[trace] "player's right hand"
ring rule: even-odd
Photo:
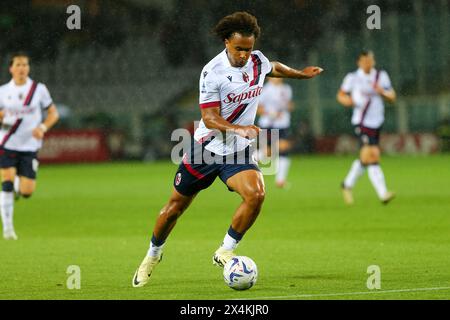
[[[261,129],[258,127],[254,125],[250,125],[248,126],[240,126],[239,128],[235,129],[235,133],[242,137],[249,139],[253,139],[253,138],[257,137]]]
[[[300,72],[302,73],[304,77],[309,79],[314,77],[318,75],[323,72],[323,69],[319,67],[315,66],[310,66],[305,68]]]

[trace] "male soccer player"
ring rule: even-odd
[[[270,134],[273,129],[279,130],[279,141],[276,146],[279,150],[278,168],[275,179],[277,187],[282,188],[286,186],[286,180],[288,173],[290,164],[290,160],[288,156],[291,144],[288,138],[288,132],[290,125],[290,114],[293,110],[292,89],[290,85],[283,82],[283,78],[268,78],[268,83],[264,85],[258,109],[258,113],[260,116],[258,123],[259,127],[268,130],[268,144],[277,143],[274,141],[270,141]],[[266,150],[259,150],[263,157],[269,153],[270,149]]]
[[[174,179],[174,188],[169,200],[159,213],[148,251],[132,280],[133,287],[141,287],[147,283],[155,267],[161,259],[163,246],[176,221],[187,208],[199,191],[210,186],[218,175],[230,190],[236,192],[242,197],[242,202],[235,212],[230,226],[221,245],[213,256],[213,263],[222,267],[234,256],[233,252],[244,235],[254,222],[260,211],[265,195],[263,176],[249,153],[250,140],[257,136],[260,129],[254,124],[258,103],[258,97],[261,92],[265,76],[309,79],[321,73],[322,69],[318,67],[308,67],[302,70],[296,70],[277,62],[271,62],[259,51],[253,51],[256,40],[261,32],[255,17],[245,12],[236,12],[220,20],[214,30],[224,43],[225,49],[209,62],[203,69],[200,76],[200,106],[202,119],[194,135],[194,141],[191,152],[186,153]],[[214,163],[198,162],[195,158],[206,151],[210,152],[215,158]],[[246,161],[229,162],[229,157]],[[216,132],[227,133],[226,138]]]
[[[45,134],[58,120],[58,112],[45,85],[28,78],[30,72],[29,57],[23,53],[13,54],[8,67],[12,77],[10,82],[0,87],[0,118],[1,122],[0,139],[0,171],[2,183],[2,189],[0,195],[0,207],[4,238],[8,240],[17,240],[13,222],[14,202],[14,191],[25,198],[30,197],[36,188],[36,175],[38,168],[37,152],[40,148]],[[47,111],[47,116],[43,122],[43,111]]]
[[[337,101],[345,107],[353,107],[353,113],[351,122],[354,127],[354,131],[360,141],[360,152],[359,159],[354,160],[350,170],[342,185],[343,196],[346,204],[353,204],[353,199],[352,190],[360,176],[364,173],[366,168],[371,182],[380,200],[385,204],[394,198],[395,194],[387,190],[384,174],[380,166],[380,155],[379,140],[381,128],[384,121],[384,104],[383,100],[393,103],[396,99],[396,93],[392,87],[390,79],[386,71],[375,69],[375,58],[372,51],[362,51],[358,57],[357,64],[359,68],[357,70],[346,75],[337,96]]]

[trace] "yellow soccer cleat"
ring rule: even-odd
[[[217,249],[213,256],[212,261],[213,259],[213,264],[218,266],[222,267],[235,256],[234,252],[231,250],[227,250],[220,247],[221,248]]]
[[[354,202],[352,191],[352,189],[350,188],[345,187],[343,183],[341,186],[342,190],[342,193],[344,201],[347,205],[352,205]]]
[[[18,237],[15,232],[14,229],[8,229],[3,232],[3,236],[5,240],[18,240]]]
[[[387,192],[385,196],[382,200],[382,203],[385,205],[387,205],[390,201],[394,199],[396,195],[394,192]]]
[[[142,287],[149,282],[150,278],[151,275],[155,267],[162,259],[162,253],[160,256],[156,257],[146,256],[137,270],[133,278],[132,283],[133,287]]]

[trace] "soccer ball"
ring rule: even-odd
[[[254,261],[248,257],[244,256],[234,256],[230,261],[225,264],[223,272],[224,280],[227,285],[231,288],[237,290],[245,290],[250,288],[256,283],[258,274],[257,267]]]

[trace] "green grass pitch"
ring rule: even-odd
[[[267,196],[260,216],[238,247],[237,253],[252,257],[259,267],[258,283],[250,290],[238,292],[227,287],[223,282],[221,270],[211,264],[211,256],[221,242],[240,199],[238,195],[228,191],[219,179],[208,189],[202,192],[181,218],[166,244],[164,259],[155,271],[148,286],[136,289],[131,286],[132,276],[147,250],[152,228],[158,212],[169,196],[176,166],[168,162],[148,163],[119,163],[115,164],[43,166],[39,172],[38,189],[30,200],[19,199],[15,207],[15,224],[19,241],[0,240],[0,299],[276,299],[450,299],[450,155],[427,157],[385,157],[382,162],[388,186],[399,195],[388,207],[380,204],[367,176],[362,177],[354,192],[356,204],[349,208],[343,204],[339,185],[351,165],[352,157],[295,157],[289,174],[292,187],[288,190],[275,189],[273,176],[265,176]],[[81,270],[81,290],[69,290],[66,285],[69,276],[66,272],[69,265],[78,265]],[[371,291],[365,286],[369,275],[366,268],[377,264],[381,270],[381,289]]]

